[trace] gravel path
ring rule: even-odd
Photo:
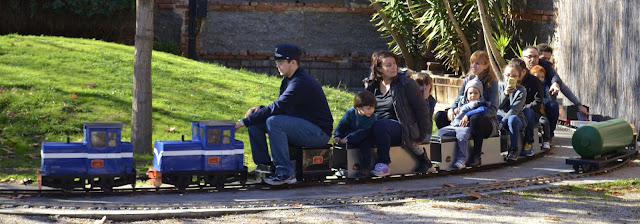
[[[433,200],[417,199],[399,206],[346,206],[341,208],[323,209],[304,209],[280,210],[249,214],[229,215],[199,219],[173,219],[138,221],[131,223],[146,224],[171,223],[343,223],[347,224],[368,223],[469,223],[473,222],[494,223],[625,223],[640,223],[640,192],[627,192],[615,196],[591,197],[587,195],[574,196],[565,190],[558,192],[541,190],[537,192],[508,192],[489,195],[473,200],[465,198]],[[55,217],[0,215],[0,223],[103,223],[96,220]],[[106,223],[121,223],[119,222],[107,221]]]

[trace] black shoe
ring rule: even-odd
[[[432,168],[432,164],[425,152],[425,154],[418,156],[420,161],[419,160],[419,165],[414,172],[419,173],[427,173],[428,169]]]
[[[467,167],[476,167],[481,165],[481,160],[480,156],[472,156],[466,164]]]
[[[517,150],[509,150],[507,157],[507,160],[512,161],[516,161],[518,159],[519,155],[519,153],[517,153]]]

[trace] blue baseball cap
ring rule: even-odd
[[[281,43],[276,46],[275,53],[275,60],[285,59],[290,60],[300,60],[302,53],[302,49],[298,46],[294,44],[286,43]]]

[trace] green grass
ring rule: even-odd
[[[541,188],[518,192],[519,195],[527,199],[533,199],[550,195],[561,196],[567,198],[567,202],[572,203],[582,200],[594,199],[605,200],[615,200],[615,196],[620,196],[629,193],[640,192],[640,179],[636,178],[632,178],[628,179],[623,179],[614,181],[591,184],[582,184],[584,185],[573,184],[564,186]],[[495,195],[510,195],[510,192],[502,192]]]
[[[130,141],[131,127],[134,47],[94,40],[73,38],[12,35],[0,36],[0,173],[0,178],[15,174],[14,170],[21,170],[20,175],[32,178],[40,165],[39,155],[41,141],[62,142],[68,137],[73,141],[82,140],[82,123],[92,121],[122,121],[125,125],[122,132],[123,141]],[[277,98],[281,78],[242,70],[229,69],[215,64],[203,63],[166,53],[154,51],[152,63],[153,107],[153,140],[179,140],[183,134],[188,139],[191,133],[190,122],[196,120],[236,120],[243,117],[247,109],[257,105],[266,105]],[[354,94],[327,86],[324,87],[336,125],[345,110],[351,105]],[[247,131],[245,127],[236,134],[236,138],[245,142],[245,164],[251,167],[255,166],[251,161]],[[137,170],[144,172],[151,163],[152,155],[136,155]],[[170,127],[176,127],[172,132],[166,131]]]

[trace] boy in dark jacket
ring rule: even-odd
[[[347,110],[340,120],[334,132],[334,143],[348,144],[355,145],[360,145],[361,159],[359,172],[355,176],[361,178],[369,177],[371,160],[370,155],[370,144],[359,144],[368,139],[369,134],[370,136],[370,130],[376,120],[376,116],[372,116],[378,101],[371,92],[363,91],[356,94],[354,101],[354,106]]]

